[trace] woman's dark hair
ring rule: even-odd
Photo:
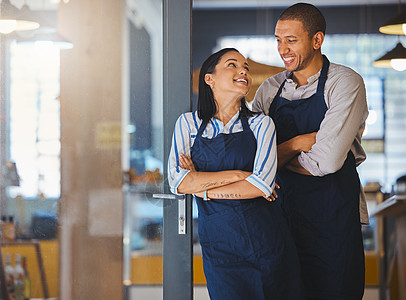
[[[207,58],[203,63],[200,70],[199,77],[198,105],[198,115],[204,122],[208,122],[217,112],[218,108],[213,95],[211,88],[206,84],[205,79],[205,75],[214,73],[216,66],[224,54],[233,51],[240,53],[237,49],[233,48],[224,48],[214,53]],[[240,116],[244,116],[249,117],[255,114],[247,108],[245,98],[244,96],[241,100],[241,109]]]

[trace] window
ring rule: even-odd
[[[364,147],[367,153],[367,160],[358,167],[361,180],[364,185],[368,182],[377,182],[381,184],[383,192],[390,192],[397,178],[406,173],[406,137],[403,132],[406,127],[406,100],[402,95],[406,95],[406,72],[400,72],[390,69],[375,68],[372,64],[374,60],[378,58],[394,47],[398,41],[398,37],[385,35],[356,34],[352,35],[327,35],[323,45],[323,52],[332,62],[345,65],[357,71],[364,79],[366,87],[368,103],[370,112],[365,133],[363,139]],[[275,66],[284,66],[277,51],[276,38],[269,36],[255,36],[247,37],[243,36],[237,37],[222,37],[218,42],[218,49],[225,47],[235,47],[244,55],[255,61]]]
[[[39,197],[52,198],[59,198],[60,194],[60,104],[58,99],[59,93],[60,53],[59,48],[51,43],[20,43],[12,42],[10,48],[10,159],[15,162],[20,179],[20,186],[8,188],[9,197],[23,196],[25,198],[35,198]]]

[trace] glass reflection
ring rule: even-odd
[[[140,297],[154,298],[153,294],[157,292],[156,286],[162,286],[162,256],[163,252],[162,243],[163,221],[163,200],[153,199],[152,194],[163,192],[163,131],[162,116],[163,110],[162,93],[162,57],[162,5],[160,0],[150,1],[133,0],[127,2],[128,8],[128,37],[129,51],[128,55],[129,67],[128,95],[126,131],[128,138],[128,155],[127,168],[124,190],[125,197],[124,234],[124,283],[127,288],[127,298]],[[147,286],[156,287],[149,290]]]

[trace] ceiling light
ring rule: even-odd
[[[380,32],[385,34],[402,35],[406,35],[406,11],[401,11],[401,0],[398,0],[398,14],[394,17],[389,20],[382,26],[379,29]]]
[[[375,110],[369,110],[369,112],[366,122],[368,125],[372,125],[372,124],[376,123],[377,119],[377,114]]]
[[[406,35],[406,11],[403,11],[388,21],[382,26],[379,29],[380,32],[385,34],[402,35]]]
[[[406,70],[406,50],[400,42],[398,42],[398,43],[395,48],[394,48],[378,59],[374,61],[373,65],[376,67],[385,68],[392,68],[398,71],[402,71]]]
[[[37,29],[40,25],[36,22],[32,20],[30,16],[28,15],[26,10],[20,10],[11,4],[9,0],[2,0],[0,4],[0,33],[5,34],[10,33],[14,31],[20,31]]]
[[[39,29],[31,31],[21,32],[17,32],[15,39],[18,43],[26,43],[45,44],[51,44],[58,47],[62,50],[70,49],[73,48],[73,44],[62,36],[58,32],[55,25],[57,20],[51,20],[45,13],[44,5],[41,12],[31,13],[32,19],[42,25]],[[24,5],[21,9],[21,11],[29,11],[28,5]]]

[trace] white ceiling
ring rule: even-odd
[[[65,3],[64,2],[63,0],[10,0],[11,4],[18,8],[21,8],[24,4],[28,5],[29,9],[32,10],[57,10],[57,9],[59,2]]]
[[[319,6],[330,6],[353,5],[367,5],[390,4],[398,4],[400,0],[295,0],[224,0],[193,0],[193,8],[247,8],[270,7],[286,7],[301,1],[310,3]],[[25,3],[33,10],[56,10],[59,3],[63,5],[71,0],[9,0],[12,4],[19,8]],[[118,0],[111,0],[116,1]]]
[[[286,7],[298,2],[307,2],[313,4],[317,6],[330,6],[353,5],[367,5],[390,4],[398,4],[400,0],[307,0],[296,0],[298,1],[290,0],[193,0],[193,7],[198,8],[239,8],[272,7]]]

